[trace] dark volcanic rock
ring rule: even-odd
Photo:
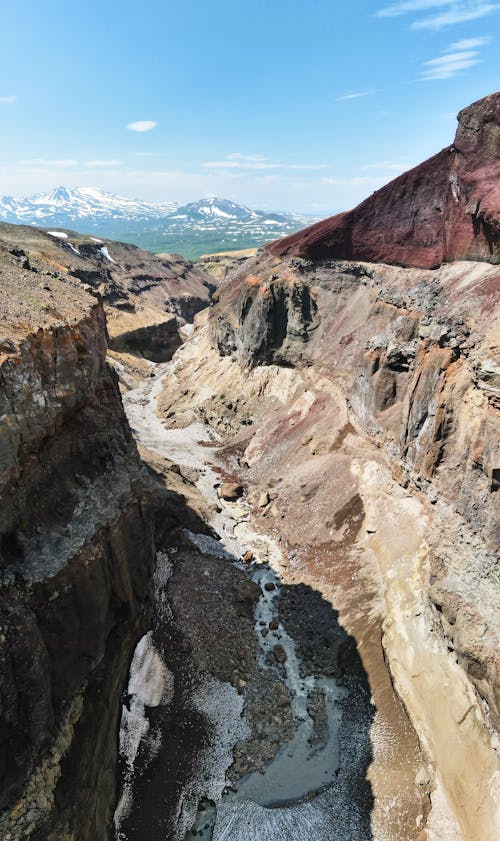
[[[77,281],[59,281],[51,298],[46,290],[39,291],[33,275],[12,268],[8,259],[0,264],[0,306],[5,330],[15,337],[14,352],[0,355],[0,811],[0,837],[13,839],[103,841],[110,838],[116,791],[117,739],[122,690],[127,677],[130,656],[149,619],[151,570],[154,556],[153,515],[145,489],[145,477],[122,406],[116,376],[106,363],[106,333],[103,306],[81,290]]]
[[[353,210],[339,214],[273,243],[267,248],[276,256],[293,255],[315,259],[338,258],[379,262],[426,268],[436,267],[449,260],[469,259],[496,262],[500,261],[500,93],[495,93],[460,112],[455,142],[425,162],[397,178],[371,196]]]

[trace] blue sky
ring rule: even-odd
[[[447,145],[454,138],[456,111],[500,87],[500,3],[487,0],[421,0],[339,3],[332,0],[155,0],[5,0],[0,35],[0,194],[26,195],[60,185],[96,185],[108,190],[145,199],[187,201],[210,193],[232,198],[252,206],[325,214],[350,207],[391,178]]]

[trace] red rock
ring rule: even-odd
[[[461,111],[454,143],[420,165],[398,177],[352,210],[336,215],[269,245],[268,250],[276,256],[297,256],[315,259],[332,258],[360,260],[426,268],[434,268],[447,261],[464,259],[500,262],[500,91]]]

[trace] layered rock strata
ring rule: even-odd
[[[500,419],[497,383],[500,275],[495,264],[457,262],[438,270],[403,269],[380,264],[276,258],[264,252],[222,284],[209,315],[183,350],[160,404],[170,426],[191,423],[194,414],[219,430],[229,442],[227,455],[234,477],[252,491],[258,519],[265,531],[279,537],[289,559],[284,581],[305,582],[331,600],[345,628],[356,638],[378,711],[374,726],[375,757],[369,774],[375,798],[372,822],[373,838],[387,838],[390,802],[403,820],[393,837],[417,837],[424,824],[412,836],[405,821],[412,807],[403,801],[415,785],[428,793],[432,805],[424,838],[494,839],[498,831],[498,666],[500,605],[496,563],[499,541],[497,465]],[[404,777],[403,744],[411,737],[388,684],[384,656],[393,682],[417,733],[426,759],[414,777]],[[382,734],[390,730],[396,752],[388,762]]]
[[[121,695],[134,645],[148,624],[151,569],[154,555],[152,511],[144,490],[144,473],[123,411],[116,376],[106,363],[106,332],[103,306],[81,289],[81,282],[51,278],[14,265],[9,254],[2,254],[0,369],[0,783],[1,797],[0,836],[5,839],[109,840],[116,791],[117,738]]]

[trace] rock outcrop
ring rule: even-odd
[[[109,839],[116,792],[117,738],[121,695],[134,645],[147,627],[154,546],[152,510],[145,491],[144,473],[122,406],[116,376],[106,363],[106,332],[103,306],[82,289],[79,281],[20,268],[10,252],[0,252],[2,329],[0,344],[0,836],[6,839],[75,839],[91,841]]]
[[[411,786],[396,778],[376,734],[391,732],[398,757],[409,735],[387,682],[386,666],[418,737],[427,762],[414,779],[431,800],[430,815],[418,815],[418,825],[429,839],[454,838],[469,841],[496,837],[500,831],[498,735],[500,728],[500,608],[497,565],[500,540],[498,510],[500,437],[498,213],[499,121],[500,94],[462,111],[456,145],[387,187],[357,210],[269,246],[225,279],[217,291],[208,318],[199,317],[194,337],[183,348],[159,405],[168,423],[182,427],[199,417],[225,435],[232,474],[256,502],[255,515],[267,533],[278,534],[288,555],[286,582],[305,582],[331,600],[360,648],[377,712],[374,728],[374,759],[369,773],[375,799],[372,820],[373,838],[387,838],[389,812],[404,817],[391,838],[418,837],[404,822],[412,808],[403,799]],[[427,222],[409,224],[410,215],[422,220],[428,208]],[[346,233],[353,248],[345,251]]]
[[[196,313],[208,306],[215,283],[208,273],[179,255],[155,255],[131,245],[84,235],[70,231],[48,231],[38,228],[0,223],[0,248],[8,252],[10,261],[20,269],[26,269],[44,277],[77,278],[88,292],[102,300],[108,320],[112,344],[121,350],[130,350],[154,361],[169,359],[182,340],[178,330],[184,323],[192,321]]]
[[[425,162],[395,179],[352,210],[332,217],[272,244],[268,251],[277,256],[297,256],[314,259],[335,258],[369,261],[427,268],[433,268],[452,260],[483,260],[500,263],[500,93],[495,93],[461,111],[454,143]]]
[[[494,789],[498,764],[494,748],[500,723],[499,641],[500,609],[496,562],[500,538],[497,481],[500,417],[497,384],[500,276],[496,265],[458,262],[434,270],[403,269],[380,264],[275,258],[263,252],[246,271],[234,275],[217,291],[206,327],[201,321],[160,403],[168,422],[183,425],[194,412],[231,439],[228,455],[238,477],[260,501],[257,513],[263,529],[279,534],[290,556],[289,582],[304,581],[333,600],[345,626],[358,642],[384,729],[402,726],[382,678],[385,666],[375,643],[381,633],[387,664],[432,768],[428,789],[432,799],[429,838],[455,837],[469,841],[496,836],[497,818]],[[387,780],[394,767],[380,769],[377,759],[370,774],[376,798],[374,819],[381,837]],[[393,795],[399,803],[401,781],[392,780]]]

